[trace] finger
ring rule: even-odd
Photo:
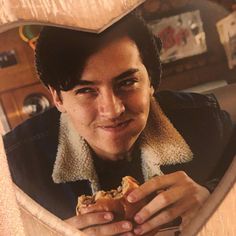
[[[135,234],[131,232],[125,232],[127,233],[123,233],[118,236],[135,236]]]
[[[180,229],[181,231],[189,225],[189,224],[197,214],[200,208],[199,205],[198,207],[194,207],[196,208],[190,210],[186,212],[182,215],[182,222],[180,226]]]
[[[154,217],[150,220],[146,222],[141,225],[137,226],[134,230],[135,234],[139,235],[143,235],[143,234],[155,229],[163,225],[172,221],[186,212],[189,207],[192,203],[190,203],[187,201],[183,201],[178,203],[177,203],[173,206],[161,212],[161,213]]]
[[[178,201],[184,197],[187,191],[187,188],[184,186],[176,186],[178,187],[174,187],[162,192],[158,195],[150,202],[145,206],[136,214],[134,218],[137,223],[140,224],[147,220],[148,219],[156,213],[162,209],[163,209]]]
[[[80,210],[80,214],[86,214],[94,212],[105,212],[106,210],[105,208],[107,207],[103,204],[92,204],[94,205],[90,205],[85,207],[81,207]]]
[[[159,228],[155,228],[154,230],[150,231],[149,232],[144,234],[144,236],[152,236],[156,235],[159,231]]]
[[[78,229],[83,229],[90,226],[102,224],[105,224],[112,221],[114,217],[112,213],[110,212],[101,212],[97,213],[92,213],[76,216],[66,220],[64,221],[71,225],[77,228]]]
[[[102,235],[107,236],[120,234],[126,232],[131,231],[133,227],[131,223],[132,222],[126,221],[119,221],[121,222],[117,222],[109,224],[97,226],[91,227],[84,230],[82,231],[85,233],[89,235],[93,235],[95,236],[99,235],[100,236]]]
[[[167,175],[153,177],[153,178],[146,182],[138,188],[133,191],[127,196],[127,200],[132,203],[132,202],[136,202],[146,197],[152,193],[161,190],[166,189],[175,184],[179,181],[180,177],[182,179],[186,179],[190,178],[186,175],[186,173],[182,171],[178,171]]]

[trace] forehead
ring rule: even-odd
[[[140,54],[138,49],[134,41],[127,36],[123,36],[110,41],[87,59],[81,78],[81,80],[92,80],[101,78],[112,77],[117,75],[128,69],[133,68],[139,68],[144,66],[141,60]]]

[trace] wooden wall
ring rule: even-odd
[[[16,54],[17,61],[17,65],[7,67],[0,69],[0,101],[6,116],[10,128],[13,128],[23,121],[29,118],[23,111],[23,104],[24,100],[28,95],[37,93],[46,96],[51,102],[49,94],[46,88],[42,85],[37,77],[34,66],[34,52],[32,48],[25,42],[21,39],[18,32],[18,28],[13,29],[4,33],[0,34],[0,53],[12,50],[14,50]]]
[[[21,39],[18,32],[18,28],[13,29],[4,33],[0,34],[0,52],[8,51],[13,49],[16,53],[18,64],[14,66],[11,66],[6,68],[0,69],[0,93],[7,91],[28,85],[33,83],[37,83],[39,82],[37,78],[36,74],[34,70],[33,57],[34,56],[33,51],[29,46],[29,45],[22,40]]]

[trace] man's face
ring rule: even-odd
[[[121,37],[111,42],[94,54],[89,57],[86,64],[80,80],[77,86],[68,91],[61,91],[61,101],[53,89],[51,90],[56,105],[59,110],[67,113],[80,135],[84,138],[97,155],[105,159],[116,160],[122,158],[123,155],[129,152],[145,126],[148,118],[150,103],[150,99],[154,89],[150,86],[150,82],[147,71],[140,58],[139,52],[134,42],[127,37]]]

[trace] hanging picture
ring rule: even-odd
[[[163,45],[161,53],[161,59],[164,63],[177,60],[183,58],[188,57],[206,52],[207,50],[206,42],[205,37],[205,33],[203,29],[203,24],[201,19],[199,10],[195,11],[189,12],[174,16],[153,21],[149,23],[152,30],[156,36],[160,37]]]
[[[223,45],[227,56],[229,68],[232,69],[233,69],[234,66],[236,66],[236,12],[233,13],[229,15],[225,18],[218,22],[217,25],[218,32],[220,36],[220,40]]]

